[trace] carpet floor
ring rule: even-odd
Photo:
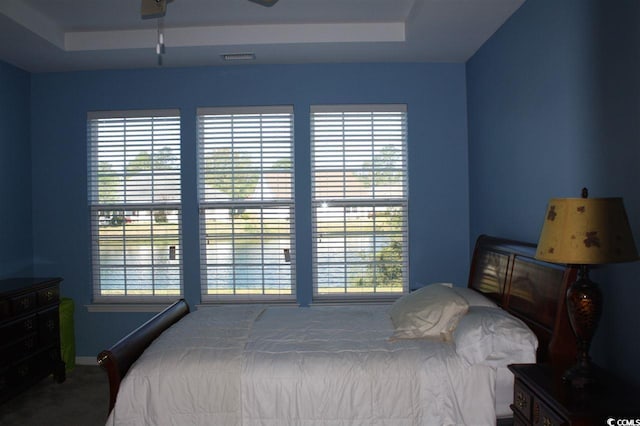
[[[77,365],[72,371],[67,372],[65,382],[57,385],[52,377],[46,378],[24,392],[0,405],[0,426],[85,426],[104,425],[107,418],[109,396],[107,376],[103,370],[96,366],[89,366]]]

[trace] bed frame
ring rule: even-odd
[[[549,363],[561,369],[575,362],[576,352],[575,338],[569,324],[565,302],[565,295],[568,285],[576,279],[576,269],[534,260],[536,245],[482,235],[477,239],[470,270],[468,286],[484,294],[513,315],[523,320],[534,332],[538,337],[539,345],[537,356],[538,362]],[[109,413],[114,407],[121,381],[131,366],[151,343],[156,338],[166,329],[189,313],[189,308],[185,300],[181,299],[156,315],[108,349],[101,352],[98,356],[98,364],[107,371],[110,390]]]
[[[577,278],[577,268],[535,260],[536,245],[482,235],[477,240],[470,270],[468,286],[482,293],[511,314],[525,322],[538,338],[537,362],[547,363],[561,370],[576,362],[576,338],[571,328],[567,312],[565,295],[568,288]]]
[[[120,340],[110,348],[99,353],[97,357],[98,364],[107,371],[110,397],[109,406],[109,413],[114,408],[121,381],[131,366],[151,343],[165,330],[189,313],[189,307],[184,299],[180,299],[153,317]]]

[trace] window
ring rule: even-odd
[[[89,180],[89,197],[91,221],[94,302],[164,302],[182,295],[181,216],[181,194],[180,119],[178,110],[163,111],[92,112],[88,114],[88,130],[89,152],[88,164]]]
[[[405,291],[408,287],[408,240],[407,217],[408,213],[406,127],[406,105],[372,105],[344,106],[311,106],[311,119],[313,262],[314,298],[329,298],[360,297],[365,298],[391,296]]]
[[[287,107],[204,108],[198,110],[200,239],[201,253],[202,300],[273,299],[293,299],[295,295],[295,271],[293,173],[293,108]]]

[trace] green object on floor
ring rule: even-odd
[[[75,344],[74,321],[74,303],[72,299],[68,298],[62,298],[59,306],[60,328],[61,358],[65,363],[66,371],[71,371],[75,366]]]

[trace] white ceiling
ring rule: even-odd
[[[264,7],[246,0],[175,0],[168,4],[163,26],[166,50],[163,60],[164,67],[219,65],[229,63],[222,60],[220,55],[230,53],[255,53],[255,59],[249,63],[267,64],[341,62],[465,62],[526,0],[279,0],[273,7]],[[140,18],[140,0],[0,0],[0,59],[31,72],[157,67],[156,45],[158,20]]]

